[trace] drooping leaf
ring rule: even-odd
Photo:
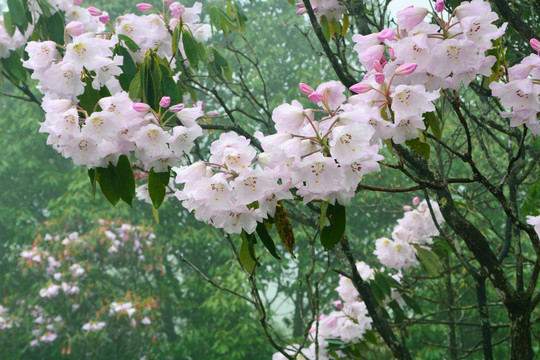
[[[441,129],[439,123],[439,121],[435,112],[424,113],[424,121],[431,130],[433,134],[437,139],[441,139],[442,134],[441,133]]]
[[[96,90],[92,87],[92,78],[86,74],[83,78],[83,82],[85,83],[85,88],[84,92],[80,97],[79,106],[85,110],[90,116],[96,107],[96,106],[101,98],[100,92]]]
[[[422,310],[418,304],[411,298],[406,294],[402,294],[402,297],[407,305],[416,313],[418,314],[422,314],[423,313]]]
[[[420,156],[426,158],[424,159],[429,159],[430,157],[430,149],[431,151],[430,145],[425,142],[424,142],[417,138],[414,139],[405,141],[405,144],[414,151]]]
[[[422,264],[430,276],[437,276],[440,274],[440,270],[443,268],[438,256],[432,251],[419,246],[415,245],[417,252],[417,256],[419,260]]]
[[[120,194],[118,188],[118,181],[116,173],[114,166],[110,165],[106,168],[95,168],[98,174],[97,178],[102,192],[108,201],[114,206],[117,204],[120,198]]]
[[[327,42],[328,41],[329,41],[331,36],[330,25],[326,17],[326,16],[323,15],[321,18],[320,23],[323,34]]]
[[[122,69],[122,73],[118,77],[119,81],[121,85],[124,90],[129,91],[131,83],[137,73],[137,67],[131,56],[127,50],[127,49],[121,46],[117,46],[115,50],[117,54],[123,56],[123,65],[119,67]]]
[[[277,253],[275,244],[266,227],[264,223],[258,223],[257,226],[256,231],[259,237],[268,251],[269,251],[272,256],[279,260],[281,259]]]
[[[387,296],[391,296],[391,287],[389,283],[385,277],[380,273],[376,273],[375,276],[375,281]]]
[[[274,222],[280,238],[287,249],[292,256],[296,258],[293,252],[293,248],[295,244],[295,239],[293,230],[285,210],[284,206],[279,202],[276,208],[276,212],[274,216]]]
[[[330,223],[330,225],[325,226],[322,230],[320,235],[320,239],[323,246],[327,251],[330,250],[341,241],[345,232],[346,226],[346,212],[345,207],[341,205],[336,203],[335,205],[328,204],[327,217]]]
[[[10,51],[9,57],[1,59],[1,62],[5,70],[13,77],[16,82],[25,81],[27,76],[27,71],[23,66],[21,60],[21,56],[18,52],[14,51]]]
[[[60,11],[56,11],[51,17],[47,19],[46,23],[49,30],[49,33],[51,40],[61,45],[64,41],[64,31],[65,27],[64,20],[64,13]]]
[[[198,65],[199,56],[196,42],[189,30],[182,30],[182,42],[184,46],[184,50],[189,61],[190,65],[196,68]]]
[[[131,166],[129,159],[126,155],[120,155],[116,168],[119,186],[119,190],[120,198],[125,202],[131,206],[135,195],[135,178]]]
[[[137,52],[140,48],[135,42],[134,40],[127,36],[122,34],[118,34],[118,39],[124,41],[124,42],[129,49],[130,50],[133,52]]]
[[[26,13],[27,9],[24,4],[22,0],[7,0],[9,11],[11,15],[12,23],[18,27],[22,34],[26,31],[27,22]]]
[[[348,14],[344,14],[343,19],[342,32],[341,34],[343,38],[346,34],[348,30],[349,26],[349,16]]]
[[[92,188],[93,195],[95,196],[96,192],[97,174],[96,169],[94,168],[88,170],[88,176],[89,176]]]
[[[154,208],[158,209],[163,202],[166,194],[166,186],[168,185],[170,178],[170,170],[166,172],[155,172],[153,168],[149,171],[148,183],[148,187],[149,195],[152,201]]]
[[[248,273],[252,274],[255,268],[256,262],[255,258],[250,250],[250,241],[246,232],[242,230],[241,236],[242,240],[242,244],[240,249],[239,254],[240,261],[245,269]]]
[[[368,330],[364,333],[363,337],[365,340],[372,344],[377,345],[377,338],[374,332],[369,330]]]

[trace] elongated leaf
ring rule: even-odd
[[[26,13],[27,10],[22,0],[7,0],[8,7],[10,12],[13,24],[17,26],[22,33],[24,33],[27,24]]]
[[[135,195],[135,178],[131,166],[129,159],[126,155],[121,155],[118,161],[116,168],[119,186],[119,190],[120,198],[125,202],[131,206]]]
[[[118,34],[118,39],[124,41],[124,42],[129,49],[130,50],[133,52],[135,52],[139,50],[140,48],[135,42],[134,40],[127,36],[122,34]]]
[[[98,102],[101,98],[100,92],[96,90],[92,87],[92,79],[88,76],[84,76],[83,81],[85,84],[85,88],[84,92],[80,97],[80,104],[79,102],[80,107],[87,111],[90,116],[94,110]]]
[[[391,296],[391,287],[389,283],[385,277],[380,273],[376,273],[375,276],[375,281],[387,296]]]
[[[344,14],[343,19],[342,31],[341,34],[343,38],[346,34],[348,30],[349,26],[349,16],[348,14]]]
[[[273,240],[269,234],[267,229],[264,223],[258,223],[257,226],[256,231],[267,250],[269,251],[272,256],[279,260],[281,259],[277,253],[275,244]]]
[[[365,340],[372,344],[377,345],[377,338],[374,332],[369,330],[368,330],[364,333],[363,337]]]
[[[438,257],[435,253],[430,250],[415,245],[417,252],[417,256],[419,260],[422,264],[430,276],[439,276],[440,271],[443,267]]]
[[[245,269],[248,273],[252,274],[255,268],[256,263],[256,259],[252,256],[252,252],[250,250],[250,242],[246,233],[244,231],[241,233],[242,243],[239,254],[240,261]]]
[[[106,168],[96,168],[98,174],[97,178],[102,192],[109,202],[114,206],[119,202],[120,196],[118,188],[118,181],[115,169],[111,164]]]
[[[182,33],[182,41],[184,46],[184,50],[191,66],[196,67],[198,66],[199,55],[198,54],[197,46],[196,42],[191,34],[188,30],[184,30]]]
[[[441,135],[441,130],[439,125],[439,121],[435,113],[436,112],[431,112],[424,114],[424,122],[426,122],[434,136],[439,139],[441,139],[442,133]]]
[[[12,16],[10,12],[4,12],[3,15],[4,22],[4,26],[7,32],[10,37],[13,37],[14,34],[16,29],[16,25],[13,22]]]
[[[1,59],[1,62],[7,72],[13,77],[16,82],[25,81],[27,76],[27,70],[22,66],[21,57],[18,52],[14,51],[10,51],[9,57]]]
[[[408,140],[404,143],[414,151],[420,156],[426,158],[424,159],[429,159],[430,157],[430,149],[431,151],[430,145],[416,138],[417,139]]]
[[[122,73],[120,74],[118,78],[121,85],[124,90],[129,91],[130,85],[137,73],[137,67],[127,49],[121,46],[117,46],[115,51],[119,55],[123,57],[123,64],[120,68],[122,69]]]
[[[166,186],[168,185],[170,178],[170,172],[155,172],[153,168],[150,171],[148,179],[148,191],[154,207],[157,209],[160,207],[164,200],[166,193]]]
[[[293,252],[293,248],[295,244],[295,239],[293,230],[284,207],[281,203],[277,203],[276,212],[274,218],[274,222],[279,235],[283,243],[291,255],[296,258]]]
[[[346,226],[346,212],[345,207],[341,205],[336,203],[335,205],[328,204],[327,215],[328,220],[329,218],[330,225],[326,226],[322,229],[320,237],[322,244],[326,251],[330,250],[341,241],[345,232]]]
[[[330,39],[331,34],[330,27],[329,23],[326,17],[327,16],[322,16],[320,22],[321,28],[324,36],[327,41],[331,40]]]
[[[140,76],[140,72],[135,75],[129,86],[129,97],[133,99],[141,99],[142,97],[142,92]]]
[[[64,27],[65,29],[64,21],[63,12],[58,11],[49,18],[46,23],[49,29],[49,33],[51,40],[61,45],[64,41]]]
[[[94,197],[96,193],[97,173],[95,168],[94,168],[88,170],[88,176],[89,176],[92,188],[93,193]]]
[[[402,294],[402,297],[407,305],[416,313],[418,314],[422,314],[423,313],[422,310],[418,304],[411,298],[407,295],[406,294]]]

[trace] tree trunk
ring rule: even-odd
[[[511,342],[511,360],[530,360],[534,358],[534,353],[532,348],[531,335],[531,324],[530,320],[531,314],[531,306],[530,299],[527,298],[521,299],[510,304],[506,304],[508,310],[510,322],[510,329],[509,327]]]

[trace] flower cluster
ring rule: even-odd
[[[421,201],[416,197],[412,203],[419,206],[415,209],[408,206],[404,206],[406,211],[404,217],[398,220],[398,225],[394,227],[392,234],[392,240],[385,237],[381,238],[376,241],[376,249],[374,253],[382,264],[390,268],[398,270],[406,270],[419,264],[416,257],[417,251],[415,246],[424,246],[428,244],[432,244],[432,237],[437,236],[439,232],[434,222],[426,200]],[[445,221],[436,202],[430,201],[436,221],[440,224]]]
[[[443,2],[437,6],[438,13],[431,15],[437,24],[425,22],[429,10],[424,8],[411,6],[397,13],[397,27],[368,35],[354,35],[355,49],[358,53],[359,60],[367,72],[362,82],[353,86],[351,90],[359,94],[348,100],[362,110],[376,130],[376,138],[391,139],[398,144],[418,137],[418,131],[425,129],[422,114],[436,110],[432,101],[438,98],[440,89],[457,89],[462,85],[467,86],[478,74],[490,75],[492,66],[497,59],[493,56],[486,56],[485,51],[492,48],[491,40],[499,38],[505,32],[506,24],[498,28],[492,23],[499,18],[491,9],[490,3],[481,0],[475,0],[471,2],[462,2],[452,14],[445,14]]]
[[[343,15],[346,11],[345,5],[342,1],[338,0],[310,0],[311,5],[315,13],[319,19],[325,16],[329,20],[335,19],[340,20]],[[295,5],[300,9],[297,11],[297,15],[301,15],[306,13],[306,9],[304,3],[299,2]]]
[[[153,310],[159,306],[153,298],[142,298],[124,290],[107,292],[104,299],[100,299],[99,289],[109,286],[107,278],[127,266],[132,270],[134,266],[142,271],[150,271],[155,268],[153,264],[159,261],[154,243],[155,235],[144,228],[122,223],[100,220],[98,230],[82,235],[76,232],[61,236],[48,234],[43,237],[38,237],[31,249],[26,249],[20,252],[21,261],[20,265],[23,273],[32,275],[34,283],[38,277],[42,288],[32,302],[18,301],[17,306],[27,308],[27,314],[31,315],[32,330],[28,329],[34,335],[29,346],[35,346],[73,335],[68,333],[74,328],[87,333],[102,331],[110,323],[113,329],[121,323],[135,328],[139,324],[146,326],[152,323]],[[6,308],[0,306],[0,330],[6,330],[24,323],[24,319],[9,315]],[[95,313],[98,319],[89,321],[84,314]],[[100,286],[96,289],[95,278],[99,278]],[[107,310],[110,320],[104,320]],[[80,307],[86,310],[79,311]]]
[[[141,160],[145,170],[167,171],[169,166],[181,164],[184,152],[189,152],[195,138],[202,134],[202,130],[194,121],[204,115],[200,102],[190,109],[179,103],[171,106],[169,97],[164,97],[160,103],[160,109],[151,109],[149,105],[140,103],[129,95],[127,85],[123,87],[119,80],[124,71],[126,56],[119,55],[120,35],[129,37],[139,47],[135,52],[125,48],[135,63],[140,64],[148,50],[157,50],[157,55],[164,59],[164,63],[171,63],[174,48],[183,44],[173,44],[172,32],[177,27],[192,29],[195,38],[202,41],[209,30],[208,26],[197,24],[202,6],[198,3],[192,8],[177,7],[178,3],[169,5],[173,15],[169,21],[163,16],[155,14],[141,16],[132,14],[125,15],[117,19],[112,34],[102,32],[105,26],[100,23],[110,21],[101,10],[94,8],[85,9],[76,7],[70,10],[62,9],[75,19],[66,28],[66,39],[68,43],[62,46],[51,41],[39,42],[30,41],[26,47],[29,59],[22,63],[27,68],[33,70],[32,78],[39,81],[38,89],[45,95],[42,106],[46,113],[46,118],[39,131],[49,133],[48,142],[66,158],[72,158],[75,164],[85,165],[89,168],[105,167],[110,163],[116,166],[119,156],[133,153]],[[100,97],[93,109],[84,108],[82,97],[93,92]],[[95,27],[88,25],[87,19],[95,19],[101,26]]]
[[[540,41],[532,38],[531,45],[538,53],[529,55],[522,60],[520,64],[515,65],[508,69],[509,78],[507,83],[503,84],[496,82],[492,82],[490,86],[493,96],[500,98],[503,105],[513,111],[510,112],[503,112],[502,116],[511,119],[510,124],[513,128],[525,124],[535,136],[540,134],[540,125],[538,121],[538,117],[540,110]]]
[[[233,132],[223,134],[211,145],[209,162],[198,162],[188,166],[174,169],[177,174],[176,181],[185,185],[176,195],[186,208],[194,212],[197,219],[208,222],[230,233],[253,232],[257,222],[274,215],[276,205],[279,200],[292,198],[291,190],[295,189],[298,196],[302,196],[304,204],[316,199],[346,205],[355,194],[358,184],[365,174],[380,170],[377,162],[383,158],[378,152],[380,146],[372,141],[374,130],[346,99],[344,86],[337,82],[333,81],[321,84],[315,91],[305,84],[300,84],[300,89],[321,108],[305,109],[298,101],[278,106],[273,112],[272,116],[277,134],[266,136],[257,131],[254,136],[259,140],[264,151],[258,155],[248,139]]]

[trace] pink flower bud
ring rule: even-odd
[[[390,48],[389,47],[388,51],[390,58],[393,59],[395,58],[395,53],[394,49]]]
[[[132,108],[136,111],[141,113],[145,113],[149,111],[150,111],[150,107],[148,104],[136,102],[132,104]]]
[[[171,102],[171,101],[170,97],[166,96],[165,96],[161,98],[160,103],[159,102],[160,107],[165,108],[169,106]]]
[[[216,111],[210,111],[206,113],[205,116],[210,118],[214,118],[219,116],[220,114]]]
[[[353,92],[358,94],[362,94],[372,90],[372,86],[370,84],[364,83],[358,83],[348,88]]]
[[[83,34],[84,32],[84,27],[82,23],[78,21],[72,21],[67,24],[65,28],[67,33],[72,36],[78,36]]]
[[[383,84],[385,81],[385,74],[383,73],[375,73],[375,80],[377,84]]]
[[[170,6],[171,13],[174,18],[178,18],[178,19],[182,16],[185,11],[185,7],[183,6],[178,2],[173,2]]]
[[[540,52],[540,41],[534,38],[533,37],[530,41],[530,44],[533,49],[538,52]]]
[[[403,206],[403,209],[406,211],[411,211],[412,209],[412,207],[408,205],[404,205],[406,206]]]
[[[337,301],[333,301],[335,302],[333,303],[336,308],[341,309],[343,308],[342,302],[339,300],[335,300]]]
[[[298,8],[301,8],[299,9],[305,8],[305,6],[303,2],[299,2],[295,4]]]
[[[322,101],[323,99],[323,95],[319,93],[314,91],[313,93],[308,96],[308,97],[312,102],[317,103]]]
[[[110,22],[110,18],[108,14],[103,14],[98,17],[98,19],[101,23],[106,24]]]
[[[87,9],[90,14],[90,15],[94,16],[98,16],[102,15],[102,11],[99,9],[95,7],[90,7]]]
[[[380,62],[379,60],[375,60],[373,64],[373,69],[377,72],[383,72],[383,67]]]
[[[173,0],[164,0],[165,7],[166,6],[170,6],[172,4]]]
[[[382,42],[384,42],[384,40],[390,40],[390,41],[394,39],[395,35],[394,31],[391,29],[384,29],[377,35],[377,39]]]
[[[426,16],[428,12],[426,8],[410,6],[397,13],[398,27],[409,30],[421,23]]]
[[[170,111],[176,113],[182,111],[184,108],[184,104],[181,103],[179,104],[174,105],[169,108]]]
[[[434,7],[437,12],[441,12],[444,11],[445,7],[445,5],[444,0],[437,0],[434,6]]]
[[[384,67],[388,61],[384,55],[383,55],[379,61],[383,68],[384,68]]]
[[[413,205],[417,206],[420,202],[420,201],[419,197],[414,197],[412,203],[413,201]]]
[[[303,8],[299,9],[296,13],[296,15],[302,15],[306,13],[307,11],[307,9],[306,8]]]
[[[153,9],[153,6],[151,4],[147,3],[138,3],[136,6],[139,11],[145,12],[149,11]]]
[[[73,4],[76,5],[81,5],[83,2],[83,0],[73,0]]]
[[[406,76],[410,75],[416,70],[417,66],[417,64],[415,63],[407,63],[400,66],[396,69],[395,74],[401,76]]]
[[[302,93],[309,96],[310,95],[314,92],[314,89],[308,85],[304,83],[299,83],[299,87]]]

